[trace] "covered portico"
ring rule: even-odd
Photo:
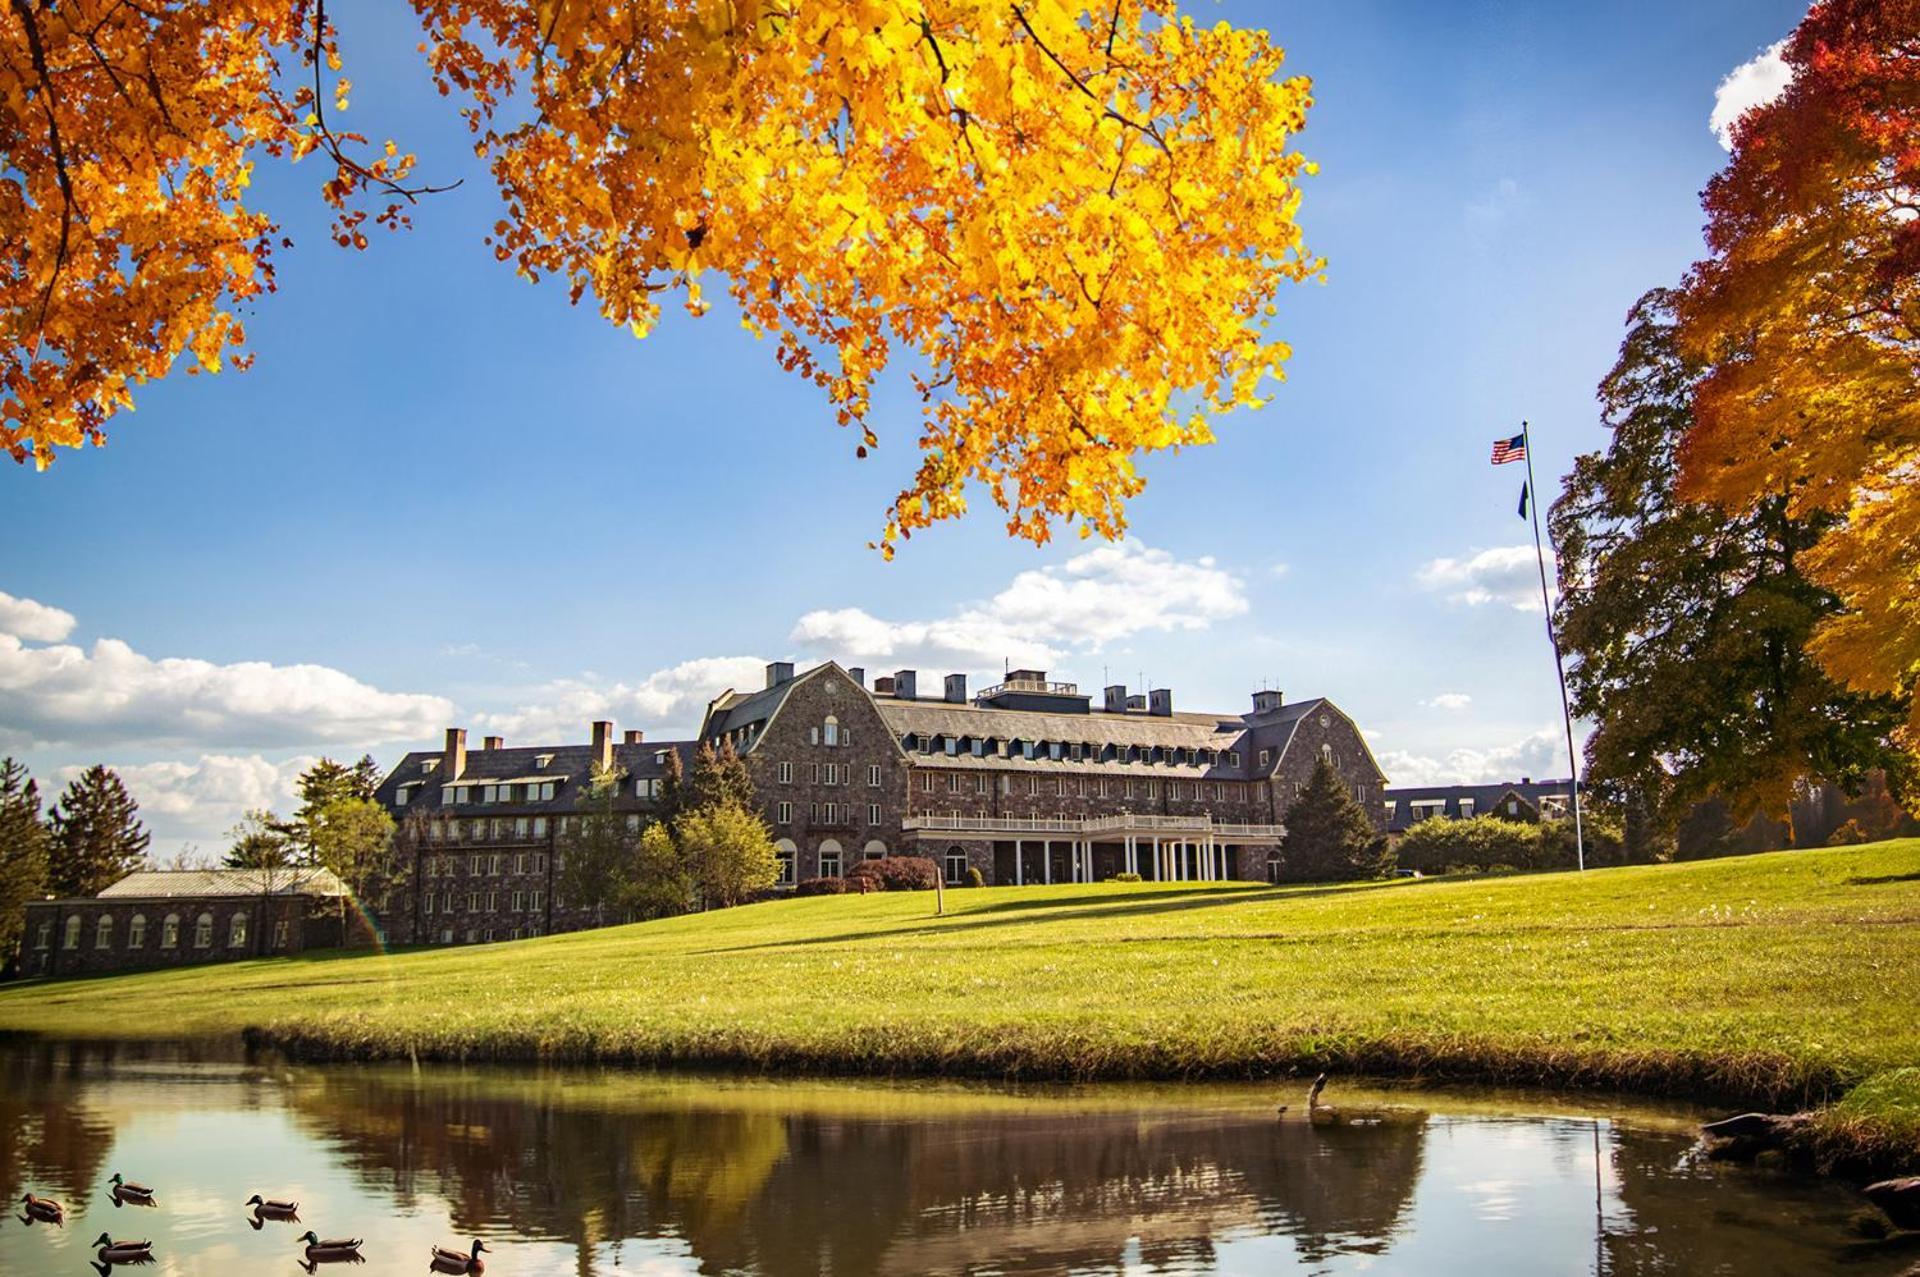
[[[1256,867],[1251,849],[1277,850],[1285,828],[1277,824],[1239,824],[1215,822],[1210,815],[1190,816],[1119,814],[1085,819],[1033,817],[936,815],[912,816],[903,822],[905,835],[919,844],[920,854],[938,858],[943,844],[957,839],[990,840],[995,846],[995,882],[1005,884],[1102,881],[1124,872],[1152,881],[1223,881],[1265,879],[1265,856]]]

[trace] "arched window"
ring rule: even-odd
[[[842,848],[835,839],[826,839],[819,844],[818,853],[819,875],[823,877],[837,877],[841,875],[842,867]]]
[[[823,741],[826,746],[838,746],[840,737],[839,726],[836,716],[828,715],[824,721],[823,730]]]
[[[68,917],[64,930],[63,943],[63,949],[73,950],[79,947],[82,924],[82,918],[76,914]]]
[[[246,945],[248,933],[248,914],[243,911],[234,914],[230,920],[228,944],[230,948],[241,948]]]
[[[1321,759],[1331,766],[1334,761],[1334,755],[1330,744],[1323,743],[1321,747]]]
[[[139,949],[144,947],[146,928],[146,920],[144,914],[136,913],[130,921],[128,936],[128,949]]]
[[[100,950],[111,949],[113,941],[113,917],[109,914],[103,914],[96,920],[95,933],[95,949]]]
[[[775,843],[779,874],[778,881],[780,885],[792,885],[795,881],[795,874],[797,845],[790,839],[782,838]]]
[[[945,853],[945,877],[947,885],[959,885],[965,881],[968,864],[968,859],[963,849],[958,846],[950,846]]]
[[[213,942],[213,919],[210,913],[202,912],[195,921],[194,947],[201,949],[210,948]]]
[[[180,931],[180,917],[176,914],[168,914],[163,921],[161,940],[161,949],[173,949],[178,946]]]
[[[1267,876],[1270,884],[1278,884],[1282,882],[1283,868],[1283,860],[1280,852],[1273,852],[1268,854],[1267,863]]]
[[[875,860],[885,858],[888,853],[887,845],[881,840],[877,839],[871,839],[865,845],[863,850],[864,858],[868,860]]]

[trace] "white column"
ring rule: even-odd
[[[1047,885],[1051,885],[1052,881],[1051,872],[1051,857],[1050,853],[1051,839],[1043,839],[1043,882]]]
[[[1024,885],[1023,841],[1016,838],[1015,843],[1015,853],[1016,885]]]

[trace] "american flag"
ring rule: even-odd
[[[1525,433],[1510,438],[1497,440],[1492,445],[1491,464],[1497,465],[1526,460]]]

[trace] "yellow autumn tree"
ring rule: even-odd
[[[1269,331],[1281,288],[1319,273],[1295,221],[1306,160],[1289,147],[1311,103],[1308,81],[1281,75],[1282,52],[1264,32],[1195,24],[1169,0],[784,0],[415,0],[429,74],[462,112],[503,204],[491,251],[531,280],[556,276],[611,321],[644,336],[670,302],[704,313],[703,282],[716,280],[784,367],[817,384],[861,455],[880,441],[871,399],[876,377],[904,358],[923,398],[919,471],[888,512],[881,546],[965,511],[969,484],[983,485],[1018,535],[1043,542],[1059,520],[1111,537],[1123,530],[1139,455],[1211,441],[1210,417],[1260,399],[1290,353]],[[287,247],[272,214],[247,202],[258,160],[319,159],[338,243],[360,248],[371,225],[400,228],[436,188],[417,180],[415,156],[339,128],[349,92],[324,0],[9,0],[0,15],[0,320],[5,326],[0,445],[44,468],[62,448],[98,442],[144,380],[248,362],[235,308],[274,289],[274,253]]]
[[[1920,198],[1920,0],[1822,0],[1808,15],[1783,51],[1794,78],[1779,98],[1746,114],[1736,128],[1733,158],[1705,193],[1711,257],[1694,268],[1682,301],[1682,341],[1709,368],[1694,397],[1695,425],[1683,445],[1682,494],[1744,511],[1783,497],[1793,517],[1825,511],[1841,518],[1804,557],[1809,578],[1835,593],[1843,608],[1818,626],[1808,647],[1833,676],[1860,691],[1910,697],[1905,745],[1920,752]]]

